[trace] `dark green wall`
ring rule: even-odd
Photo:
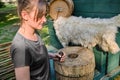
[[[120,13],[120,0],[73,0],[74,4],[74,10],[73,15],[77,16],[90,17],[95,17],[108,18],[116,15]]]

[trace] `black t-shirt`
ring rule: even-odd
[[[36,35],[38,36],[38,41],[32,41],[27,39],[21,35],[22,34],[17,33],[13,40],[10,51],[11,53],[12,60],[15,68],[19,67],[28,66],[30,67],[30,76],[31,80],[48,80],[50,79],[50,75],[49,72],[50,74],[49,70],[50,72],[49,67],[49,59],[48,55],[47,50],[43,42],[39,36],[40,35]]]

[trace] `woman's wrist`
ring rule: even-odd
[[[55,53],[49,53],[49,58],[52,59],[55,57]]]

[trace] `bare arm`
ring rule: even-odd
[[[16,80],[30,80],[30,73],[29,66],[25,66],[27,67],[23,67],[15,68],[15,72]]]

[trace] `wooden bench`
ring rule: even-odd
[[[14,67],[11,60],[10,53],[10,48],[11,42],[8,42],[0,44],[0,80],[15,80]]]

